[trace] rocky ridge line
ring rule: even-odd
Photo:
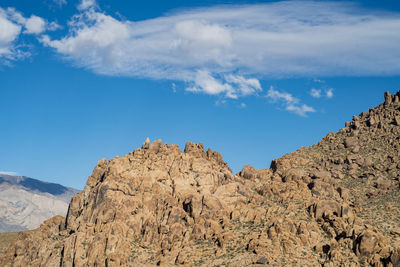
[[[0,262],[3,266],[170,266],[176,265],[195,266],[246,266],[257,265],[288,266],[400,266],[400,188],[399,184],[400,170],[399,151],[400,147],[400,92],[394,95],[385,92],[385,102],[356,117],[337,133],[330,133],[317,144],[286,155],[272,162],[270,169],[257,170],[247,164],[238,174],[234,175],[219,153],[211,150],[205,151],[203,145],[188,142],[183,153],[177,145],[162,144],[160,139],[152,143],[148,140],[138,149],[128,155],[108,160],[100,160],[88,180],[84,190],[75,196],[71,201],[66,219],[58,216],[47,221],[37,230],[22,234]]]

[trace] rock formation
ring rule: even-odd
[[[151,143],[146,140],[142,147],[127,155],[109,160],[101,159],[88,180],[84,190],[72,198],[66,218],[58,216],[44,222],[37,230],[21,234],[0,262],[2,266],[163,266],[185,265],[190,266],[400,266],[400,152],[400,129],[398,121],[400,114],[399,92],[395,95],[385,94],[385,102],[366,113],[357,116],[337,133],[330,133],[318,143],[308,148],[304,148],[273,161],[270,169],[256,169],[248,165],[235,176],[219,153],[210,149],[205,151],[203,145],[188,142],[183,153],[177,145],[162,144],[160,139]]]

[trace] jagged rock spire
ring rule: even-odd
[[[142,149],[148,149],[149,148],[150,140],[148,136],[142,146]]]

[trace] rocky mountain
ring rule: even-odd
[[[44,222],[38,229],[20,234],[8,251],[0,260],[1,266],[172,266],[176,265],[197,266],[400,266],[400,108],[400,92],[395,95],[385,94],[385,102],[357,116],[337,133],[330,133],[318,143],[274,160],[269,169],[256,169],[248,165],[235,175],[218,152],[204,149],[203,144],[187,143],[183,153],[177,145],[163,144],[159,139],[151,143],[147,139],[142,147],[122,157],[99,161],[83,190],[72,198],[66,218],[57,216]]]
[[[23,176],[15,176],[0,173],[0,232],[8,232],[26,230],[37,228],[43,221],[57,215],[66,215],[69,203],[73,195],[79,191],[77,190],[53,183],[49,183]]]

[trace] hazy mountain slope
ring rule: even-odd
[[[4,174],[0,174],[0,232],[7,232],[24,230],[36,228],[45,220],[57,215],[65,215],[67,211],[69,201],[74,194],[78,192],[77,190],[52,183],[48,183],[27,177],[19,176],[13,176]]]
[[[127,155],[109,160],[101,159],[86,183],[85,189],[72,198],[66,219],[58,215],[48,220],[36,230],[22,233],[0,261],[3,266],[170,266],[178,265],[193,266],[330,266],[400,266],[400,162],[399,158],[400,142],[400,92],[393,96],[385,93],[385,103],[356,117],[337,133],[330,133],[317,144],[286,155],[272,162],[270,169],[257,170],[247,164],[239,174],[234,175],[219,153],[211,150],[205,151],[202,144],[187,143],[183,154],[177,145],[161,144],[160,140],[150,143],[146,141],[142,147]]]

